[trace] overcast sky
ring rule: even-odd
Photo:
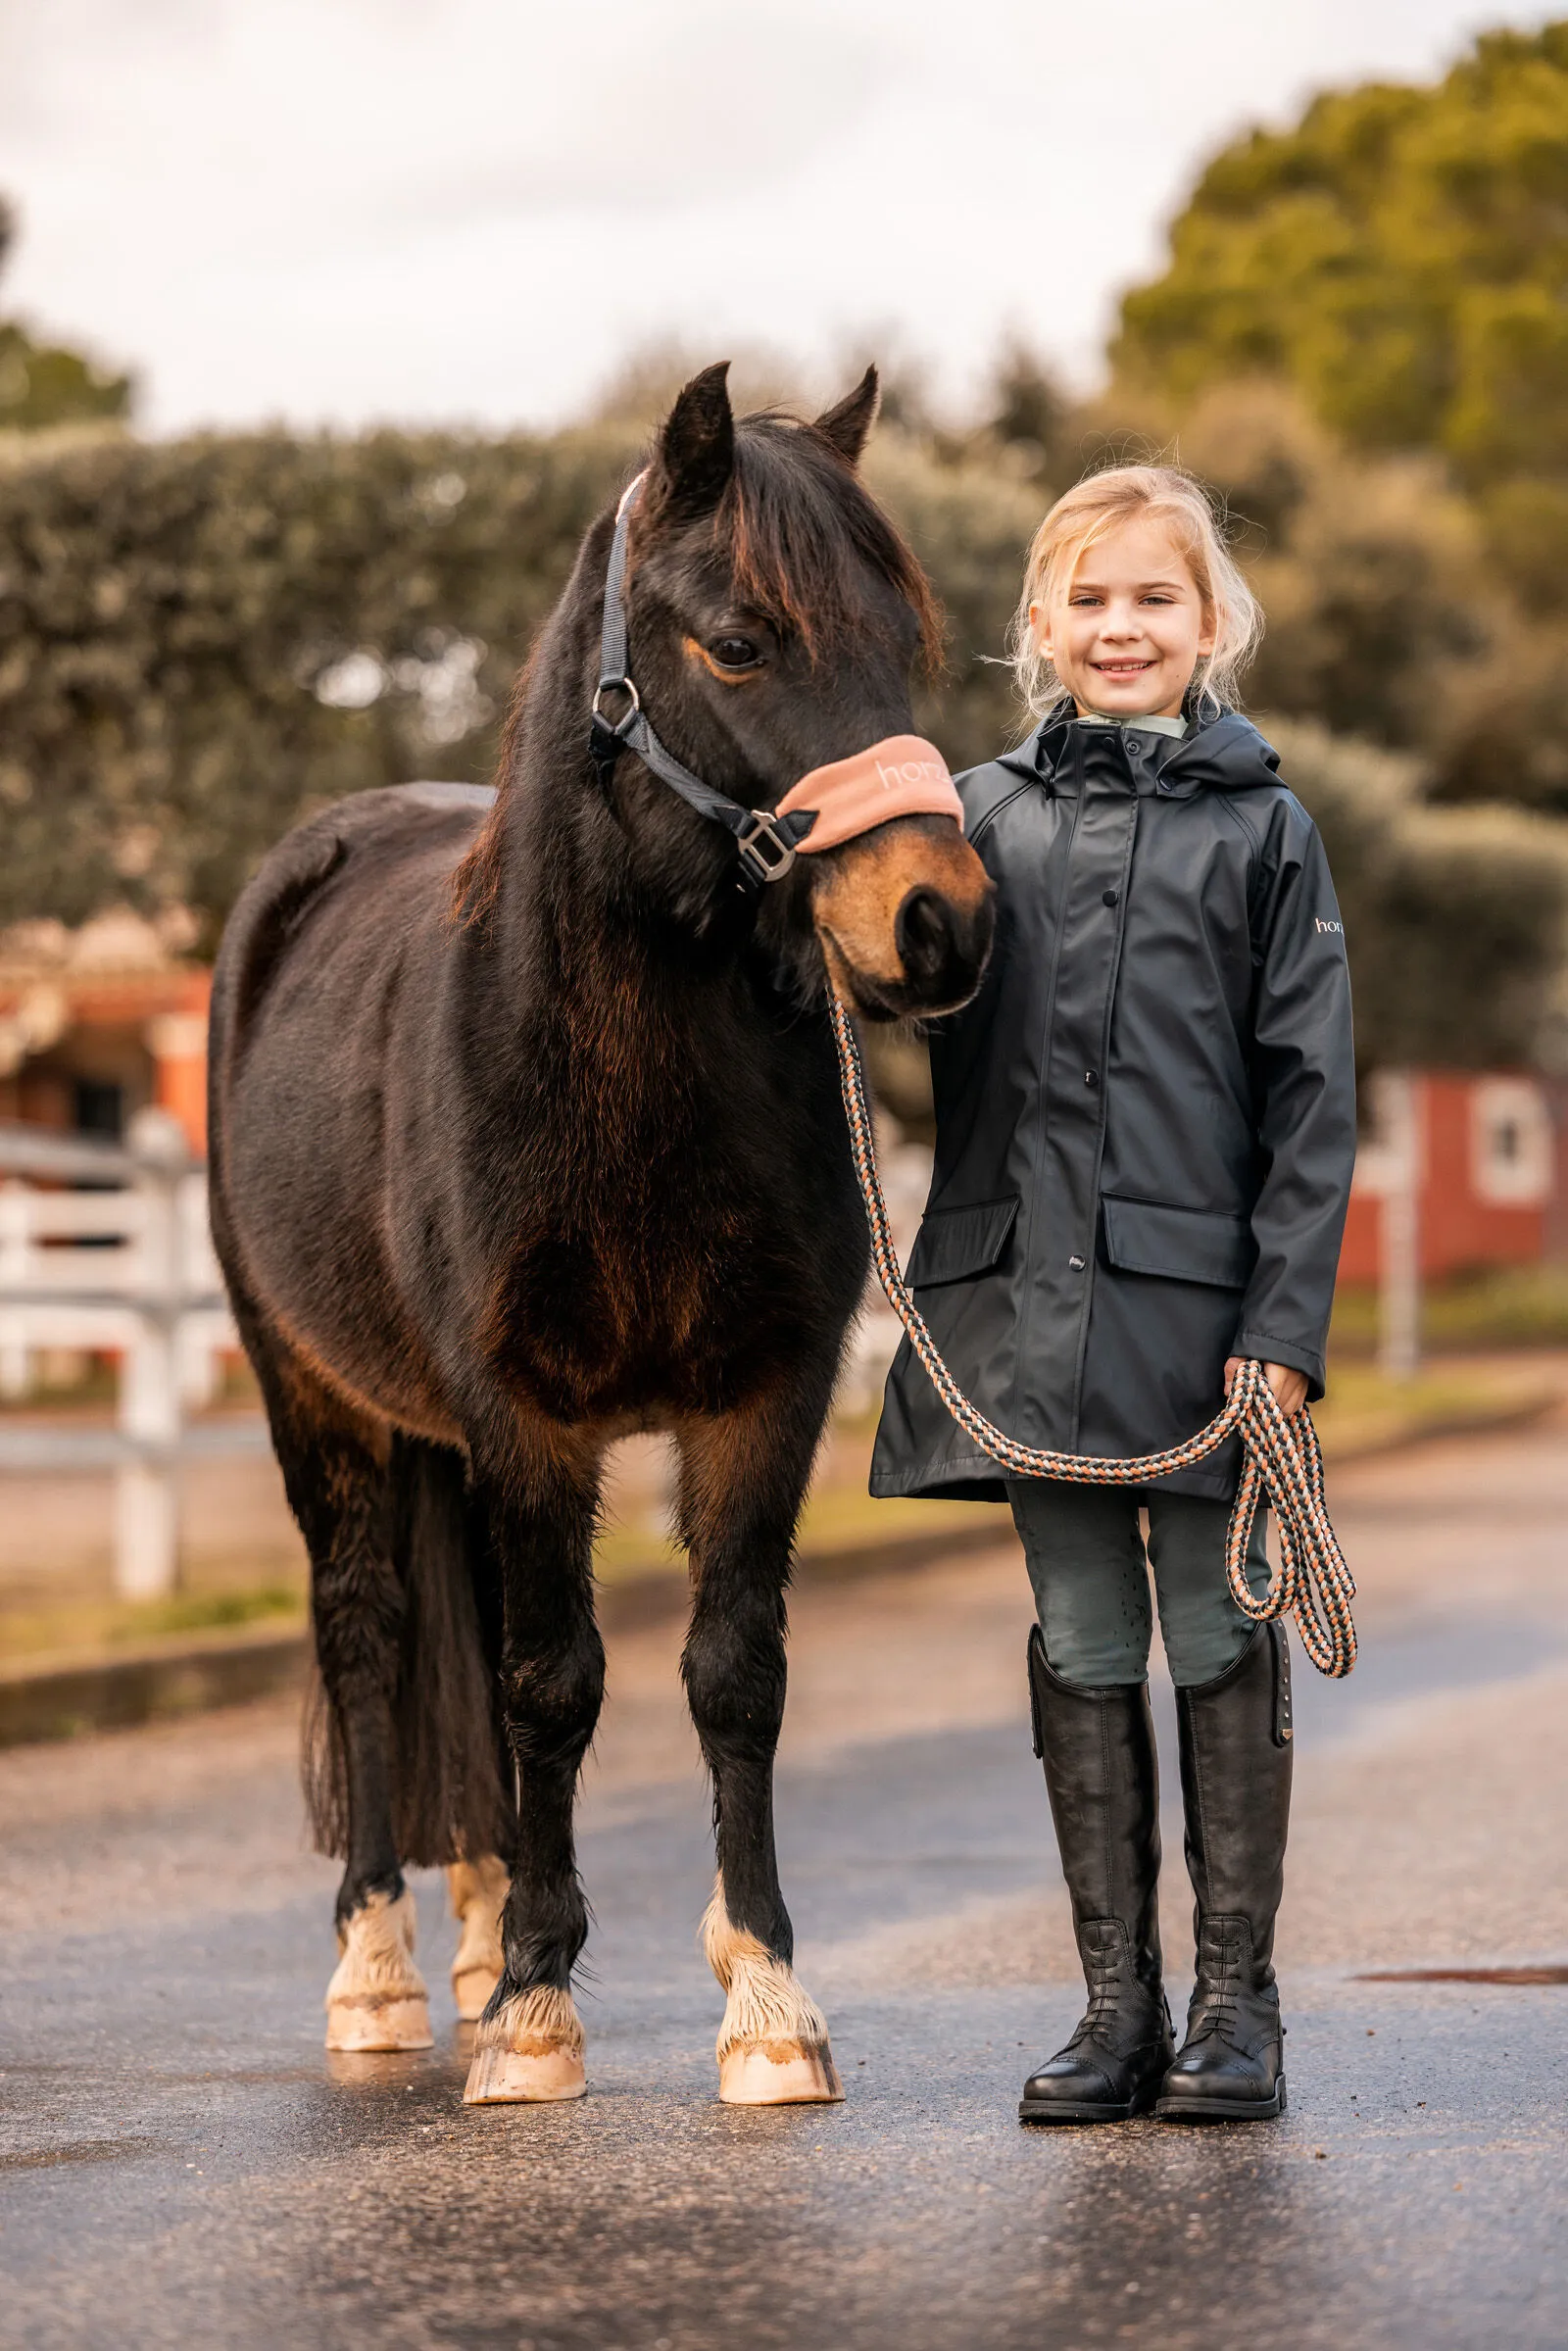
[[[0,186],[20,202],[24,231],[3,290],[3,305],[139,371],[144,424],[163,431],[204,422],[550,421],[569,413],[632,348],[672,336],[704,358],[765,342],[824,369],[851,347],[923,355],[957,399],[1009,330],[1023,333],[1080,376],[1091,374],[1118,291],[1158,265],[1164,225],[1203,157],[1249,122],[1287,120],[1313,89],[1370,75],[1429,77],[1484,24],[1540,24],[1552,11],[1428,0],[0,0]]]

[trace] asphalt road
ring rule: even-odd
[[[805,1979],[828,2010],[849,2095],[843,2108],[746,2112],[717,2105],[711,2043],[722,2004],[693,1946],[710,1869],[703,1792],[673,1690],[674,1630],[628,1634],[612,1651],[612,1703],[587,1795],[581,1860],[598,1920],[586,1995],[591,2095],[575,2108],[463,2110],[465,2054],[443,1980],[454,1939],[433,1876],[416,1881],[439,2044],[427,2057],[327,2059],[318,2046],[334,1870],[302,1850],[288,1709],[279,1705],[0,1758],[0,2333],[5,2345],[460,2345],[521,2351],[688,2351],[737,2345],[912,2350],[1091,2346],[1561,2346],[1568,2338],[1564,2104],[1568,2083],[1568,1984],[1410,1981],[1409,1971],[1568,1962],[1568,1430],[1557,1424],[1342,1471],[1331,1497],[1362,1587],[1363,1662],[1350,1685],[1327,1688],[1299,1661],[1298,1818],[1279,1951],[1290,2035],[1291,2113],[1278,2125],[1022,2131],[1013,2117],[1021,2074],[1067,2033],[1078,2007],[1067,1920],[1022,1710],[1023,1578],[1013,1555],[804,1595],[797,1607],[779,1837]],[[1174,1978],[1191,1948],[1176,1824],[1169,1823],[1165,1934]]]

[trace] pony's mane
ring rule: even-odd
[[[929,671],[940,666],[944,628],[942,612],[918,559],[838,451],[819,433],[784,410],[767,410],[745,416],[736,426],[734,469],[710,523],[713,545],[733,563],[737,590],[757,610],[798,636],[810,654],[865,624],[847,556],[856,556],[896,590],[916,615],[922,659]]]

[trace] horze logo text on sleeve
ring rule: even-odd
[[[1316,930],[1319,934],[1328,933],[1344,937],[1343,922],[1326,920],[1320,917],[1314,917]]]

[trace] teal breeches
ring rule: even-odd
[[[1007,1493],[1026,1558],[1048,1661],[1063,1680],[1091,1690],[1145,1681],[1152,1633],[1151,1569],[1167,1661],[1177,1687],[1197,1687],[1229,1669],[1254,1629],[1229,1592],[1224,1561],[1229,1503],[1156,1491],[1084,1486],[1054,1480],[1008,1480]],[[1248,1583],[1256,1597],[1267,1589],[1266,1510],[1258,1510],[1249,1554]],[[1147,1551],[1138,1517],[1141,1504],[1150,1513]]]

